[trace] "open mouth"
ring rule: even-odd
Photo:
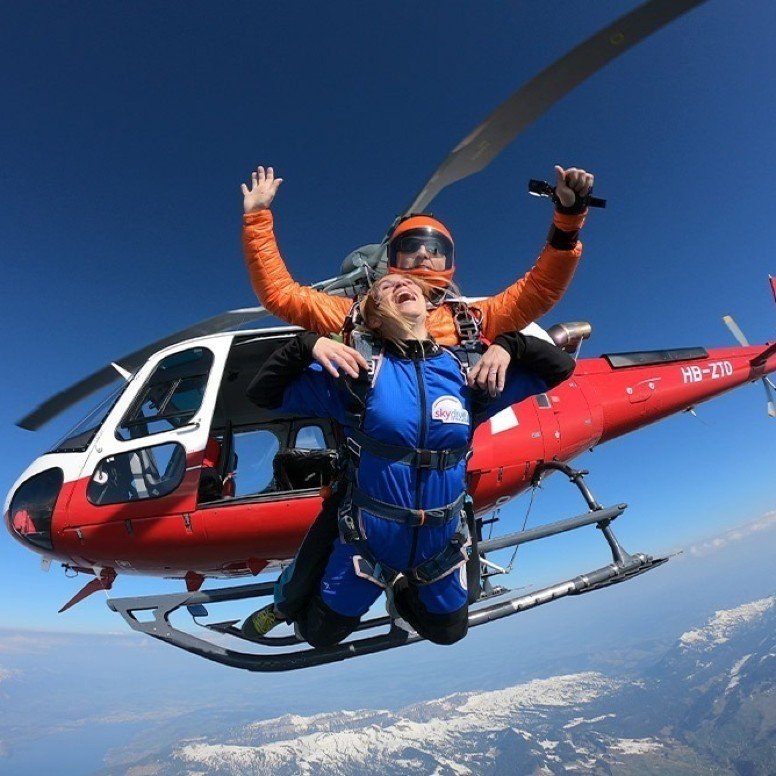
[[[415,301],[415,295],[411,292],[407,290],[397,292],[395,297],[395,301],[398,305],[408,301]]]

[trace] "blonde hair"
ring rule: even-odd
[[[384,339],[393,343],[402,353],[406,352],[405,340],[412,340],[420,342],[420,338],[414,333],[411,325],[401,313],[391,298],[378,299],[379,279],[363,297],[360,303],[360,312],[364,327]],[[427,302],[434,289],[426,282],[414,277],[407,278],[417,285]],[[375,321],[380,321],[382,325],[378,328]]]

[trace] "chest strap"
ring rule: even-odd
[[[481,332],[482,328],[481,319],[481,312],[476,308],[471,307],[465,302],[461,300],[451,303],[453,317],[460,344],[468,349],[475,347],[481,343]]]
[[[426,510],[411,509],[390,504],[371,497],[357,487],[353,487],[350,496],[350,502],[352,506],[365,510],[381,518],[404,524],[410,527],[424,526],[437,527],[445,525],[455,518],[460,516],[466,494],[462,493],[455,501],[442,507]]]
[[[449,449],[435,450],[422,449],[384,443],[374,438],[357,428],[350,428],[347,433],[347,449],[356,459],[360,458],[363,449],[371,454],[389,461],[402,464],[421,469],[430,469],[443,470],[454,468],[463,460],[467,460],[471,453],[469,446]]]

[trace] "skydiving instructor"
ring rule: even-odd
[[[578,236],[587,216],[587,204],[594,181],[593,175],[582,169],[556,167],[556,205],[547,240],[534,266],[522,277],[498,294],[470,306],[451,294],[455,264],[454,244],[451,232],[442,222],[428,214],[414,214],[397,222],[388,238],[388,272],[412,276],[438,289],[438,304],[429,310],[427,331],[440,346],[471,345],[471,339],[492,342],[498,335],[522,329],[549,311],[561,298],[572,279],[583,250]],[[251,282],[259,300],[269,312],[288,323],[325,335],[343,331],[354,307],[352,299],[331,295],[297,283],[288,271],[277,245],[270,206],[284,179],[275,177],[273,167],[259,167],[252,174],[250,184],[241,186],[244,202],[243,239],[244,254]],[[282,612],[270,606],[259,611],[246,620],[245,632],[263,637],[279,620],[292,621],[317,588],[338,533],[337,516],[340,496],[335,482],[332,495],[324,499],[322,511],[311,526],[290,570],[283,574]],[[469,383],[487,389],[492,396],[503,390],[510,357],[502,348],[492,346],[469,372]],[[321,364],[356,374],[360,365],[353,363],[352,350],[339,341],[322,337],[317,344]]]

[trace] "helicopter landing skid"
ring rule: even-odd
[[[267,595],[263,583],[232,588],[189,593],[110,599],[107,605],[122,616],[133,629],[212,661],[233,667],[260,672],[286,671],[326,664],[406,645],[422,640],[419,636],[392,625],[386,616],[361,623],[360,631],[390,625],[388,632],[380,635],[359,638],[325,649],[296,649],[292,651],[267,653],[241,652],[179,629],[170,623],[170,615],[178,609],[194,604],[208,604]],[[480,608],[476,604],[471,607],[469,615],[469,628],[518,613],[569,595],[578,594],[630,579],[663,563],[667,558],[654,559],[639,553],[631,556],[626,564],[615,563],[531,593],[510,597]],[[299,647],[302,643],[295,636],[279,637],[266,637],[259,642],[247,641],[236,626],[238,620],[201,625],[209,630],[259,646],[278,648]],[[146,621],[137,618],[139,612],[148,612],[153,618]]]
[[[197,611],[203,605],[273,596],[273,582],[263,582],[228,588],[150,596],[108,599],[108,606],[122,616],[131,628],[206,659],[233,667],[260,672],[286,671],[326,664],[411,644],[423,640],[418,634],[399,628],[386,616],[373,618],[360,623],[356,633],[387,627],[387,632],[370,636],[359,636],[330,648],[316,649],[306,647],[295,635],[269,636],[254,640],[246,639],[237,625],[239,620],[205,623]],[[536,485],[546,471],[555,470],[563,472],[580,491],[590,509],[587,513],[512,534],[479,542],[480,553],[518,545],[593,524],[604,534],[612,554],[612,563],[584,574],[531,592],[520,594],[502,587],[484,586],[480,599],[469,608],[469,628],[519,613],[567,596],[590,592],[629,580],[667,562],[668,557],[655,558],[641,553],[629,554],[619,544],[611,530],[611,522],[625,511],[625,503],[605,509],[595,500],[584,482],[585,471],[577,471],[560,462],[545,462],[538,465],[534,478]],[[177,628],[170,621],[170,615],[184,607],[188,607],[195,623],[212,634],[227,637],[235,647],[246,642],[254,648],[271,648],[272,652],[243,652]]]

